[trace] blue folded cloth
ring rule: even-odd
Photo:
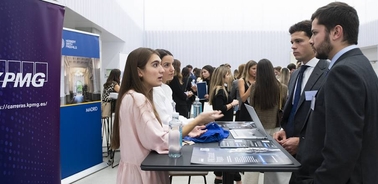
[[[214,123],[209,123],[206,127],[207,131],[205,133],[198,137],[193,138],[188,136],[184,137],[184,140],[189,140],[198,143],[205,143],[216,142],[220,141],[229,136],[229,131],[222,128],[217,124],[213,122]]]

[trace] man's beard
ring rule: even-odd
[[[316,58],[321,59],[329,59],[329,54],[333,48],[333,47],[330,42],[329,34],[326,34],[323,42],[316,48],[314,48],[316,51]]]

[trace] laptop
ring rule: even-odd
[[[246,108],[250,115],[256,127],[257,128],[251,129],[234,129],[230,130],[230,132],[232,135],[234,139],[267,139],[267,135],[264,128],[261,123],[261,122],[258,117],[256,112],[252,106],[245,104]]]
[[[248,112],[252,119],[254,124],[255,124],[256,128],[252,129],[234,129],[230,130],[231,135],[235,138],[233,139],[268,139],[267,134],[265,131],[264,127],[263,127],[259,118],[254,108],[251,106],[247,104],[245,104],[245,108],[246,107]]]
[[[256,128],[252,129],[234,129],[230,130],[230,132],[232,135],[234,139],[267,139],[267,136],[260,131]]]
[[[258,129],[265,135],[267,135],[267,134],[255,110],[253,107],[247,104],[245,104],[245,106],[251,117],[257,128]]]

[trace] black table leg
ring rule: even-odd
[[[223,183],[221,184],[233,184],[234,180],[233,182],[233,172],[223,172],[222,177]]]

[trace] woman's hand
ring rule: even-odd
[[[186,91],[185,93],[189,99],[191,96],[193,96],[193,92],[191,91]]]
[[[234,99],[231,104],[232,106],[233,107],[234,107],[239,104],[239,101],[235,99]]]
[[[202,125],[200,126],[193,127],[195,128],[187,135],[190,137],[198,137],[205,133],[207,131],[206,126]]]
[[[199,121],[198,121],[200,125],[202,125],[210,122],[214,122],[215,120],[220,118],[224,116],[221,112],[222,111],[207,111],[209,112],[204,112],[200,114],[200,115],[196,117],[196,119],[199,118]]]
[[[190,88],[195,92],[197,92],[197,85],[194,85]]]

